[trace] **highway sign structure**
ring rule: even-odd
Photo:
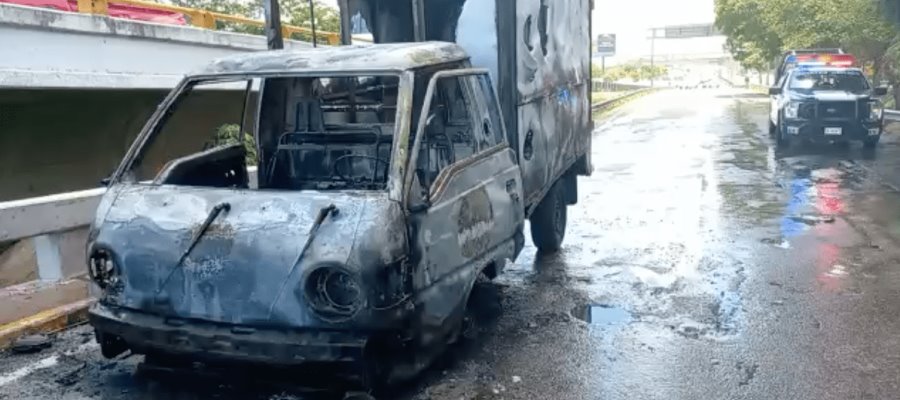
[[[682,39],[702,37],[720,36],[723,34],[712,24],[689,24],[687,25],[673,25],[660,28],[652,28],[652,38],[667,39]]]

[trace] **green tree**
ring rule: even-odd
[[[215,136],[212,145],[215,146],[220,146],[236,144],[242,144],[246,152],[245,160],[247,166],[254,166],[258,165],[258,161],[257,150],[254,137],[248,133],[242,133],[239,124],[224,124],[217,128]]]
[[[730,51],[735,59],[745,68],[758,71],[764,71],[770,68],[772,61],[781,53],[783,46],[781,38],[772,28],[766,19],[764,12],[768,1],[762,0],[716,0],[715,5],[716,18],[715,24],[726,36],[726,46]]]
[[[796,48],[839,47],[855,55],[863,65],[871,67],[874,79],[885,78],[892,82],[900,82],[900,59],[893,55],[897,46],[897,30],[885,16],[898,11],[885,8],[877,0],[715,0],[716,25],[727,37],[726,45],[736,60],[744,67],[762,72],[770,69],[783,51]],[[900,101],[900,91],[896,95]]]

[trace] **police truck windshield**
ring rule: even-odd
[[[794,90],[803,92],[822,91],[843,91],[856,93],[865,91],[869,89],[869,85],[866,79],[860,72],[851,70],[847,71],[799,71],[794,73],[789,87]]]

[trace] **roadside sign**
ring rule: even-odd
[[[605,57],[614,56],[616,52],[616,34],[599,34],[596,39],[597,47],[597,55]]]

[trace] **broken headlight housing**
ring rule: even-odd
[[[96,249],[92,251],[88,260],[88,270],[89,276],[101,289],[105,289],[111,285],[115,285],[118,281],[118,270],[112,254],[108,251],[104,249]]]
[[[307,276],[303,286],[303,294],[310,309],[318,316],[324,320],[333,322],[342,321],[352,318],[362,307],[364,300],[363,291],[359,281],[358,276],[337,265],[316,266]]]

